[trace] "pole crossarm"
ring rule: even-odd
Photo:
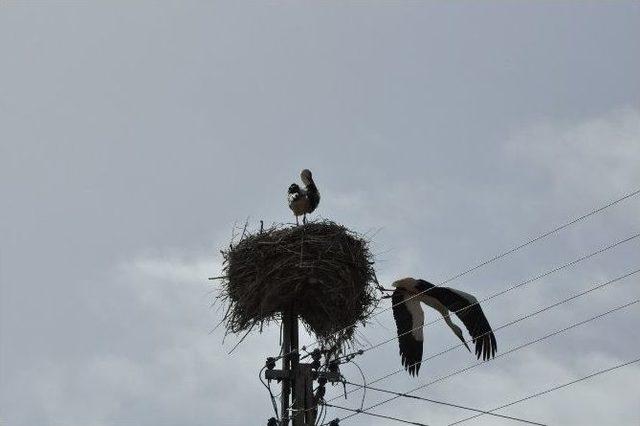
[[[330,362],[327,370],[321,369],[320,359],[321,355],[320,350],[313,353],[314,362],[308,363],[301,363],[298,351],[299,340],[298,331],[298,317],[292,309],[282,313],[282,351],[283,355],[277,358],[269,357],[260,373],[264,372],[264,378],[269,381],[275,380],[281,383],[282,391],[280,399],[282,418],[278,426],[312,426],[316,424],[319,403],[324,400],[324,385],[328,382],[332,383],[343,382],[343,378],[338,368],[332,368]],[[281,360],[281,369],[275,369],[277,359]],[[319,385],[314,394],[314,381],[318,381]],[[269,422],[278,421],[273,418]]]

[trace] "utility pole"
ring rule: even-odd
[[[292,349],[292,332],[294,322],[297,324],[297,319],[294,321],[291,309],[287,312],[283,312],[282,315],[283,332],[282,351],[283,355],[282,362],[282,370],[283,376],[281,380],[282,385],[281,404],[282,425],[289,425],[289,403],[292,381],[290,380],[292,376],[291,370],[291,357],[295,356],[299,358],[297,344],[295,348],[295,353]]]
[[[281,426],[289,426],[290,419],[293,426],[313,426],[316,420],[317,406],[316,399],[313,393],[313,386],[314,380],[318,380],[322,383],[340,381],[340,371],[319,372],[319,358],[312,363],[300,363],[298,333],[298,320],[297,315],[292,309],[282,313],[282,327],[283,331],[282,342],[282,370],[267,369],[264,376],[268,380],[280,380],[282,385],[281,404]]]

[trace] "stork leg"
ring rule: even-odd
[[[296,225],[299,225],[299,222],[298,217],[299,216],[295,215],[296,223]]]
[[[303,214],[303,224],[306,224],[307,223],[306,218],[306,214],[307,213]]]

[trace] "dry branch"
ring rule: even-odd
[[[326,346],[336,349],[354,340],[355,324],[364,324],[379,301],[375,285],[376,281],[372,257],[366,240],[342,226],[330,221],[322,221],[294,227],[274,226],[254,234],[246,233],[246,227],[239,242],[222,252],[224,259],[224,270],[221,293],[218,297],[228,304],[228,309],[223,321],[228,333],[238,333],[247,331],[258,325],[260,331],[263,325],[280,318],[282,312],[292,310],[298,314],[307,330],[314,335]]]

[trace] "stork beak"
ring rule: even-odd
[[[468,351],[471,353],[471,351],[466,341],[463,340],[463,342]]]
[[[471,354],[471,351],[466,341],[463,336],[459,336],[461,335],[458,336],[464,345]]]
[[[471,353],[471,351],[459,327],[455,332],[456,336],[460,339],[469,352]]]

